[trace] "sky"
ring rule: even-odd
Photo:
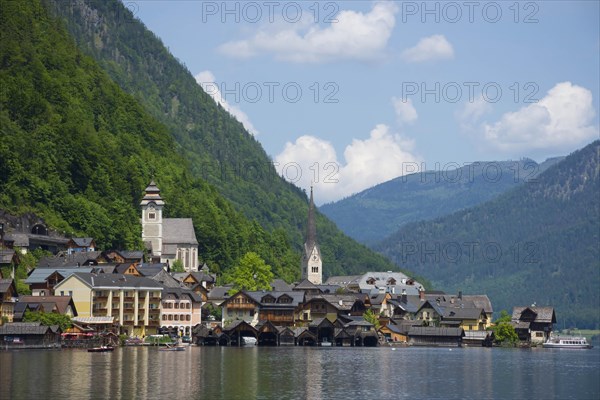
[[[341,199],[397,176],[422,170],[448,170],[476,161],[517,160],[527,156],[539,162],[549,157],[565,155],[599,138],[600,54],[600,6],[598,1],[430,1],[174,1],[148,0],[123,2],[195,76],[198,83],[244,125],[262,145],[283,177],[305,189],[314,184],[317,205]]]

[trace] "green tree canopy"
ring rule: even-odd
[[[237,265],[226,275],[226,281],[233,284],[235,292],[242,290],[270,290],[274,275],[270,265],[266,264],[264,260],[257,254],[253,252],[247,252],[241,259],[238,265]]]
[[[180,259],[176,259],[178,260],[175,260],[170,268],[170,271],[173,272],[185,272],[184,265],[183,267],[183,263]]]
[[[25,314],[23,318],[23,322],[41,322],[42,324],[47,326],[58,325],[63,332],[72,326],[71,318],[67,315],[60,314],[56,313],[48,313],[40,311],[34,311],[26,310]]]
[[[496,327],[494,331],[495,339],[496,343],[508,343],[513,344],[518,342],[518,336],[513,326],[508,322],[500,322]]]
[[[381,326],[379,320],[378,315],[374,313],[371,309],[368,309],[363,315],[364,319],[368,322],[374,325],[375,329],[378,330]]]

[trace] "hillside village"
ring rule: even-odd
[[[0,294],[2,298],[2,322],[0,340],[4,348],[87,346],[91,341],[116,344],[119,337],[127,344],[141,344],[161,334],[199,345],[239,346],[251,337],[259,345],[300,345],[369,346],[401,344],[439,346],[490,346],[493,341],[493,307],[486,294],[448,294],[441,291],[426,291],[422,284],[400,272],[372,272],[350,276],[332,276],[323,282],[323,262],[318,241],[312,188],[310,195],[306,237],[301,264],[301,281],[290,284],[280,279],[271,280],[270,290],[240,290],[232,285],[217,285],[217,277],[207,266],[198,264],[198,246],[191,218],[163,218],[165,203],[155,182],[150,182],[140,204],[144,251],[98,250],[93,238],[63,239],[51,236],[47,227],[40,223],[28,227],[29,233],[20,232],[8,224],[1,224],[0,266],[14,266],[12,277],[3,276],[0,282]],[[511,322],[521,342],[540,343],[548,339],[556,319],[552,307],[514,307]],[[39,247],[51,251],[54,255],[42,258],[24,281],[32,295],[19,295],[14,277],[14,268],[20,255]],[[71,326],[63,331],[57,325],[45,326],[39,321],[24,322],[30,313],[54,313],[70,316]]]

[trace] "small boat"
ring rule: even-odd
[[[562,337],[558,336],[554,337],[551,336],[543,345],[544,348],[560,348],[583,349],[591,349],[593,346],[587,343],[586,337],[578,337],[566,336]]]
[[[184,351],[186,350],[186,346],[178,345],[173,346],[173,345],[166,344],[164,347],[160,347],[159,350],[162,351]]]
[[[332,345],[332,343],[327,340],[329,339],[325,338],[324,338],[322,342],[321,341],[320,346],[325,347],[331,347]]]
[[[242,339],[242,345],[247,346],[252,346],[257,344],[257,339],[253,337],[243,336]]]
[[[110,346],[99,346],[101,347],[96,347],[87,349],[88,352],[112,352],[114,349],[114,347]]]

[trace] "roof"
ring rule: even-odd
[[[160,194],[160,190],[157,186],[153,180],[152,180],[146,188],[145,190],[145,194],[140,204],[141,206],[145,206],[151,202],[153,202],[157,205],[161,206],[165,204]]]
[[[443,319],[458,320],[471,319],[475,320],[479,318],[484,311],[483,309],[477,308],[447,308],[444,310]]]
[[[430,327],[422,327],[412,326],[407,334],[410,336],[425,336],[448,337],[462,337],[464,333],[462,328]]]
[[[77,317],[72,319],[72,321],[85,324],[112,324],[114,320],[114,317],[110,316],[97,316],[95,317]]]
[[[15,251],[11,249],[3,249],[5,250],[0,250],[0,264],[8,264],[12,263],[13,259],[15,256]]]
[[[350,311],[356,302],[361,302],[361,299],[354,295],[350,294],[323,294],[312,297],[309,301],[323,300],[329,303],[339,311]]]
[[[231,297],[227,294],[232,288],[233,290],[233,285],[228,285],[224,286],[217,286],[212,288],[208,294],[208,298],[212,300],[225,299]]]
[[[556,319],[553,307],[544,307],[532,306],[528,307],[513,307],[512,321],[521,321],[523,317],[522,314],[528,310],[530,310],[526,313],[531,313],[535,318],[534,320],[528,322],[545,323],[556,323]]]
[[[56,306],[56,311],[61,314],[65,314],[70,305],[74,316],[78,314],[71,296],[33,296],[27,295],[25,296],[19,296],[19,303],[39,303],[44,305],[44,310],[47,312],[52,311]]]
[[[214,276],[211,275],[202,271],[194,272],[196,271],[192,272],[180,272],[172,273],[172,276],[176,279],[181,282],[190,275],[199,283],[202,282],[208,282],[213,283],[215,280]]]
[[[89,247],[92,243],[95,240],[92,238],[71,238],[71,240],[76,246],[81,247]]]
[[[130,275],[114,274],[98,274],[75,272],[69,279],[77,278],[92,288],[118,288],[145,289],[162,290],[163,288],[161,284],[149,278]],[[65,283],[66,279],[56,286],[55,290]]]
[[[23,233],[18,233],[14,232],[16,233],[10,233],[6,235],[5,234],[4,240],[6,241],[13,242],[13,246],[18,247],[28,247],[29,245],[29,238],[27,234]]]
[[[102,252],[98,251],[92,251],[90,252],[75,252],[71,254],[67,254],[63,252],[60,253],[55,256],[42,258],[38,263],[37,268],[64,268],[70,266],[76,267],[77,265],[82,266],[92,264],[97,264],[99,259],[101,258]]]
[[[179,300],[183,297],[187,297],[191,300],[195,302],[202,302],[202,297],[191,290],[186,288],[165,287],[162,293],[164,294],[162,296],[164,299],[165,295],[174,294]]]
[[[52,268],[37,268],[33,270],[25,281],[25,283],[31,285],[31,284],[44,283],[48,277],[56,272],[65,278],[69,277],[72,274],[78,272],[90,273],[95,268],[91,267],[83,267],[79,268],[76,267],[72,268],[62,268],[58,269]]]
[[[143,257],[143,251],[126,251],[120,250],[116,252],[126,259],[133,260],[142,259]]]
[[[17,294],[16,289],[16,287],[13,279],[0,279],[0,294],[3,294],[7,292],[12,285],[15,296]]]
[[[163,271],[165,271],[166,272],[164,267],[163,264],[158,263],[160,264],[142,264],[137,266],[136,268],[137,270],[142,276],[149,277],[155,276]]]
[[[469,301],[473,302],[474,306],[477,308],[482,308],[487,314],[493,313],[493,308],[490,300],[487,295],[463,295],[462,297],[463,301]]]
[[[15,322],[13,323],[7,323],[0,326],[0,335],[44,335],[50,330],[52,331],[51,327],[43,325],[41,325],[41,322]]]
[[[325,283],[331,285],[337,285],[342,287],[346,287],[351,284],[359,285],[357,284],[362,276],[363,275],[350,275],[348,276],[335,276],[329,277]]]
[[[284,280],[280,279],[274,279],[271,285],[273,291],[290,291],[292,290],[292,286],[286,283]]]
[[[191,244],[196,245],[198,244],[195,233],[192,218],[167,218],[163,219],[162,228],[163,245],[166,244]]]
[[[304,279],[304,280],[297,284],[294,288],[294,290],[314,290],[318,289],[316,285],[308,280],[309,279]]]

